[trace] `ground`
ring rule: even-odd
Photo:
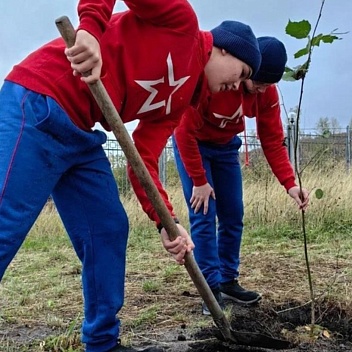
[[[300,241],[288,240],[275,241],[269,238],[267,244],[262,237],[257,241],[253,240],[244,247],[240,282],[245,288],[261,292],[263,299],[257,306],[249,307],[230,304],[225,311],[234,331],[260,334],[290,341],[291,347],[284,352],[339,352],[352,351],[352,271],[351,243],[350,234],[340,241],[326,243],[317,241],[310,246],[311,267],[314,279],[315,315],[316,323],[312,332],[310,295],[305,264]],[[0,286],[0,352],[84,352],[80,331],[83,304],[81,290],[81,274],[80,265],[65,237],[54,246],[53,239],[60,240],[58,236],[48,236],[44,230],[40,236],[29,238],[27,244],[16,257]],[[184,267],[177,265],[166,255],[154,233],[147,237],[135,236],[130,244],[126,278],[126,292],[124,306],[119,314],[122,322],[121,336],[123,344],[140,348],[146,345],[162,346],[166,352],[224,352],[239,351],[270,352],[275,350],[224,343],[218,338],[220,330],[215,326],[211,317],[201,316],[201,298]]]
[[[271,299],[264,299],[254,306],[244,306],[227,302],[226,315],[234,331],[255,334],[261,334],[290,342],[289,348],[280,350],[284,352],[335,352],[352,351],[352,316],[351,311],[345,311],[341,304],[330,299],[317,300],[315,313],[316,323],[315,328],[312,333],[311,324],[311,304],[292,300],[282,305],[276,305]],[[157,324],[147,324],[135,329],[127,322],[123,336],[129,331],[135,330],[130,341],[137,350],[147,346],[156,346],[163,347],[166,352],[230,352],[234,351],[267,352],[277,351],[277,349],[262,348],[260,342],[258,347],[243,346],[222,341],[220,332],[211,317],[203,317],[200,312],[200,297],[193,288],[192,292],[186,291],[173,297],[173,305],[177,300],[181,311],[185,306],[189,313],[190,319],[187,325],[184,321],[179,324],[166,320]],[[44,343],[49,336],[64,336],[66,341],[71,338],[67,331],[63,332],[56,328],[38,324],[33,318],[25,324],[9,323],[1,324],[0,339],[14,342],[17,347],[10,347],[3,351],[48,351],[53,352],[82,351],[78,337],[73,337],[69,344],[78,348],[76,349],[57,347],[50,347]],[[128,312],[133,315],[133,310],[141,312],[150,301],[150,296],[145,294],[141,300],[141,296],[133,296],[130,307],[123,315]],[[191,321],[205,319],[204,327],[200,326],[193,327]],[[38,350],[38,341],[42,341],[40,345]],[[167,310],[163,313],[167,316]],[[76,325],[75,330],[80,329]]]
[[[279,339],[288,340],[291,344],[288,349],[280,349],[284,352],[333,352],[352,351],[352,316],[335,304],[330,301],[317,302],[316,317],[316,331],[311,334],[310,323],[311,315],[310,311],[311,305],[303,305],[298,302],[292,301],[283,306],[274,306],[272,302],[264,300],[258,304],[250,307],[234,304],[227,302],[226,316],[231,322],[232,329],[239,332],[262,334]],[[162,328],[141,330],[133,337],[133,345],[137,349],[152,345],[163,347],[166,352],[230,352],[234,351],[267,352],[276,351],[276,349],[244,346],[222,342],[219,328],[210,324],[204,328],[190,328],[183,323],[178,326],[172,324],[172,328]],[[23,326],[16,324],[8,324],[6,328],[2,327],[0,338],[6,338],[28,346],[33,342],[40,340],[44,341],[48,335],[57,334],[55,329],[37,325],[34,323]],[[196,316],[200,315],[198,304],[189,314]],[[64,351],[60,349],[46,348],[42,345],[40,350],[51,351]],[[184,292],[180,300],[193,295],[188,292]],[[144,302],[140,301],[140,309],[143,309]],[[213,321],[211,316],[208,321]]]
[[[238,331],[263,334],[280,339],[288,339],[291,343],[290,348],[280,351],[299,352],[297,351],[325,352],[352,351],[352,317],[348,315],[337,306],[327,303],[320,304],[316,314],[317,318],[316,333],[310,334],[310,305],[300,306],[296,302],[292,302],[286,306],[275,307],[263,302],[255,307],[245,307],[236,305],[232,306],[231,321],[232,329]],[[216,352],[237,351],[268,352],[277,350],[258,347],[251,347],[225,343],[218,338],[219,332],[218,328],[206,328],[191,332],[187,330],[187,326],[181,325],[177,331],[167,331],[159,336],[157,344],[165,347],[166,352]]]

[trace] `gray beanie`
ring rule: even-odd
[[[218,26],[211,30],[213,37],[213,45],[221,49],[224,49],[232,55],[249,65],[253,71],[252,76],[258,71],[261,61],[261,54],[259,48],[258,42],[250,26],[240,22],[227,20],[223,22]]]

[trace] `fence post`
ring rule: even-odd
[[[296,113],[292,112],[289,113],[287,130],[288,144],[288,148],[289,158],[292,165],[296,173],[296,160],[297,160],[298,163],[298,154],[296,159],[295,155],[296,133]],[[297,155],[298,153],[298,147],[297,149]]]
[[[346,167],[348,175],[350,173],[351,163],[351,144],[350,127],[349,124],[346,128]]]
[[[166,181],[167,177],[166,170],[166,148],[164,148],[160,156],[159,161],[159,174],[160,180],[164,187],[166,187]]]

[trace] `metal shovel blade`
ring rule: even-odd
[[[277,339],[267,335],[259,333],[253,332],[246,332],[236,331],[232,329],[229,322],[224,315],[220,316],[220,314],[214,321],[218,329],[214,334],[218,339],[227,343],[245,346],[267,348],[278,350],[290,348],[290,342],[286,340]]]
[[[235,331],[231,329],[231,333],[236,341],[237,344],[242,345],[257,347],[267,348],[279,350],[286,349],[290,347],[290,342],[286,340],[277,339],[263,334],[250,332],[243,332]]]

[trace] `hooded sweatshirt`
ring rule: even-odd
[[[189,108],[184,114],[181,122],[175,131],[176,141],[183,163],[188,174],[192,179],[194,186],[201,186],[207,183],[206,174],[202,164],[202,160],[198,146],[198,141],[220,144],[226,144],[236,135],[244,131],[244,117],[256,117],[257,130],[263,151],[272,170],[279,181],[287,190],[296,185],[294,172],[284,143],[284,134],[281,120],[279,99],[276,86],[271,84],[264,93],[249,94],[243,91],[243,85],[236,91],[227,91],[214,94],[205,99],[199,109]]]
[[[125,0],[129,10],[111,15],[115,1],[103,1],[81,0],[78,7],[80,22],[79,29],[84,29],[96,37],[100,43],[103,63],[101,79],[114,105],[125,123],[136,119],[140,121],[133,135],[135,144],[171,214],[175,216],[167,195],[160,182],[158,172],[158,158],[184,111],[192,103],[197,103],[192,98],[197,85],[205,86],[203,69],[209,57],[212,45],[211,33],[200,33],[196,16],[187,0]],[[88,86],[77,77],[73,76],[71,66],[64,53],[65,45],[62,39],[58,38],[41,47],[15,66],[6,79],[21,85],[35,92],[52,97],[66,112],[75,124],[83,130],[90,131],[96,123],[101,123],[106,130],[110,129],[92,95]],[[160,220],[133,172],[129,167],[130,180],[137,196],[145,212],[158,224]]]

